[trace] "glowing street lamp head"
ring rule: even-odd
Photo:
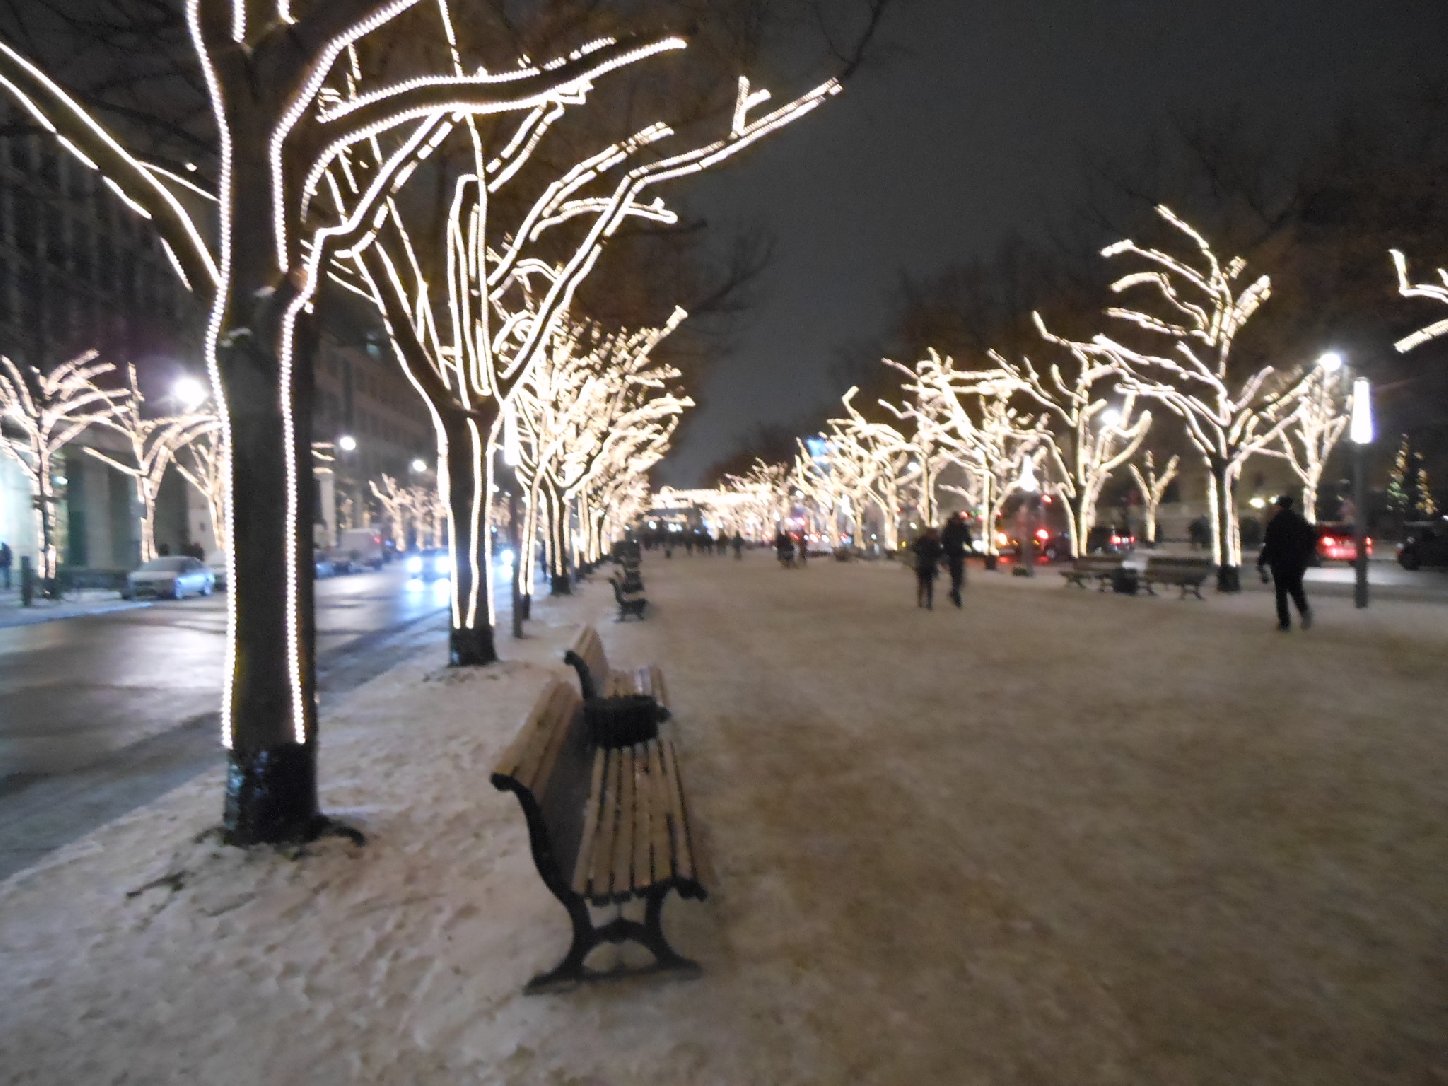
[[[203,382],[194,376],[184,375],[174,381],[172,387],[172,394],[176,401],[187,411],[194,411],[208,398],[209,391]]]
[[[421,458],[416,458],[411,461],[411,470],[416,473],[421,473],[427,470],[427,463]]]
[[[1105,409],[1101,412],[1100,419],[1102,426],[1109,428],[1116,428],[1120,424],[1122,417],[1120,410],[1113,407]]]
[[[1343,368],[1344,360],[1338,352],[1328,351],[1319,356],[1318,365],[1324,372],[1330,374],[1338,372]]]
[[[1036,479],[1034,461],[1028,458],[1023,462],[1021,473],[1017,483],[1018,488],[1027,493],[1036,493],[1039,489],[1039,481]]]
[[[1370,383],[1367,378],[1359,377],[1353,383],[1353,397],[1350,427],[1350,438],[1353,443],[1366,446],[1374,441],[1374,424],[1372,415]]]
[[[343,434],[338,439],[337,444],[338,448],[345,452],[352,452],[356,450],[358,445],[356,438],[349,434]]]

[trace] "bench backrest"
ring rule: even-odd
[[[526,816],[533,859],[544,882],[560,899],[569,896],[571,877],[580,849],[596,748],[588,742],[581,698],[567,684],[555,679],[543,691],[517,736],[496,763],[490,780],[498,790],[513,792],[518,798]]]
[[[1120,568],[1125,560],[1123,555],[1099,555],[1097,556],[1088,556],[1076,559],[1074,563],[1075,568],[1082,571],[1106,571]]]
[[[601,696],[603,684],[607,681],[610,669],[603,644],[595,628],[590,625],[584,625],[573,645],[564,655],[564,662],[578,672],[582,696],[586,700]]]
[[[1160,571],[1209,572],[1212,568],[1211,559],[1186,556],[1154,556],[1147,559],[1147,572]]]

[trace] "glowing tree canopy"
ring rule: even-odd
[[[115,458],[93,447],[86,447],[85,452],[133,479],[140,512],[139,519],[140,560],[145,562],[156,556],[154,533],[155,503],[164,476],[180,448],[219,425],[219,421],[214,414],[196,412],[175,416],[148,418],[142,412],[143,400],[134,366],[128,366],[129,394],[116,398],[113,413],[103,422],[108,428],[122,435],[127,441],[131,455],[129,462]]]
[[[311,614],[311,488],[299,486],[298,464],[307,462],[313,305],[321,276],[341,254],[367,246],[379,215],[425,154],[438,128],[460,117],[522,115],[579,98],[594,80],[645,55],[683,48],[679,38],[595,40],[563,56],[498,72],[460,62],[432,68],[428,49],[398,49],[405,43],[453,41],[450,0],[185,0],[196,61],[212,107],[220,170],[213,193],[142,161],[113,136],[102,121],[15,50],[0,42],[0,85],[76,159],[99,170],[113,190],[156,231],[180,274],[211,310],[205,349],[228,450],[229,632],[222,712],[223,741],[229,750],[225,820],[226,839],[239,844],[309,839],[332,825],[320,815],[316,792],[316,706]],[[376,166],[357,187],[334,183],[359,146]],[[365,55],[381,61],[368,68],[358,60]]]
[[[746,528],[744,533],[758,540],[771,536],[790,515],[792,503],[789,481],[789,469],[786,465],[770,464],[757,457],[743,475],[725,475],[723,482],[724,487],[741,496],[739,516]]]
[[[677,369],[654,358],[653,352],[687,315],[677,308],[663,327],[609,334],[591,324],[576,324],[556,333],[512,404],[518,433],[516,471],[528,490],[526,537],[532,539],[538,524],[544,528],[545,551],[554,593],[569,592],[569,570],[579,551],[569,527],[574,513],[588,534],[596,534],[597,522],[590,507],[590,484],[600,476],[628,470],[642,439],[646,444],[666,427],[670,434],[679,414],[693,405],[691,400],[672,391],[681,375]],[[524,583],[524,594],[531,595],[531,581]]]
[[[1025,460],[1051,441],[1043,417],[1024,414],[1011,404],[1011,397],[1020,390],[1016,376],[999,365],[976,371],[958,370],[952,358],[932,350],[912,368],[895,366],[910,377],[904,388],[912,405],[907,412],[929,431],[942,462],[955,464],[974,477],[975,484],[966,493],[980,504],[987,554],[996,554],[995,523],[1008,497],[1015,489]]]
[[[1247,459],[1276,445],[1311,378],[1288,382],[1269,365],[1247,374],[1233,364],[1232,349],[1237,335],[1271,293],[1269,279],[1265,275],[1239,287],[1246,263],[1239,257],[1221,262],[1204,236],[1165,207],[1157,207],[1158,215],[1182,238],[1189,255],[1181,257],[1125,239],[1102,250],[1106,258],[1127,257],[1146,266],[1113,282],[1111,290],[1118,295],[1146,290],[1151,307],[1111,307],[1105,314],[1134,326],[1144,340],[1163,339],[1169,343],[1168,354],[1139,349],[1100,333],[1089,344],[1071,343],[1042,330],[1049,340],[1114,364],[1121,370],[1121,388],[1158,401],[1179,417],[1208,474],[1212,550],[1220,591],[1238,590],[1241,543],[1235,498],[1236,483]]]
[[[227,535],[225,529],[225,498],[228,473],[223,435],[220,420],[213,416],[207,425],[194,431],[189,441],[175,451],[175,461],[177,470],[205,501],[214,538],[223,552],[227,544]]]
[[[1351,416],[1351,395],[1343,368],[1332,369],[1317,363],[1308,370],[1300,396],[1284,405],[1290,412],[1287,425],[1279,433],[1276,445],[1263,450],[1265,454],[1282,458],[1291,468],[1302,486],[1302,515],[1315,523],[1321,479],[1328,460],[1347,427]]]
[[[483,127],[440,117],[420,139],[423,154],[451,139],[466,149],[469,168],[451,181],[448,214],[440,220],[432,208],[390,200],[356,260],[361,288],[383,314],[395,352],[432,411],[448,489],[454,562],[451,656],[454,663],[479,664],[496,659],[487,579],[489,535],[484,496],[492,492],[493,451],[499,446],[501,420],[563,328],[575,294],[621,227],[634,220],[671,224],[677,217],[650,189],[713,167],[818,107],[841,88],[833,79],[770,111],[753,114],[770,95],[739,77],[732,113],[716,118],[711,134],[689,141],[660,119],[558,171],[542,173],[528,164],[547,144],[547,133],[568,110],[586,106],[591,85],[581,83],[573,95],[542,101],[512,122]],[[363,188],[386,166],[363,145],[323,178],[336,202],[347,203],[351,187]],[[636,50],[616,67],[637,63],[660,51],[683,49],[683,41],[670,38],[655,48]]]
[[[903,516],[902,496],[913,480],[918,480],[919,453],[904,433],[890,424],[867,420],[853,403],[859,389],[851,387],[842,398],[845,417],[828,420],[827,429],[840,459],[849,461],[852,473],[879,512],[881,541],[885,549],[892,551],[899,546],[898,530]]]
[[[1429,299],[1448,306],[1448,269],[1437,268],[1438,283],[1429,282],[1414,284],[1409,281],[1406,258],[1400,251],[1392,250],[1391,255],[1396,270],[1400,295],[1407,297],[1419,297]],[[1397,341],[1395,345],[1399,352],[1405,353],[1433,339],[1448,333],[1448,317],[1445,317]]]
[[[1052,363],[1044,378],[1026,357],[1016,364],[993,350],[989,356],[1010,380],[1010,390],[1024,396],[1040,408],[1051,432],[1044,444],[1054,487],[1070,508],[1069,528],[1073,554],[1085,554],[1100,494],[1111,474],[1129,461],[1144,439],[1151,424],[1151,413],[1139,409],[1136,393],[1117,389],[1118,370],[1111,363],[1078,348],[1069,349],[1070,363]]]
[[[127,392],[100,388],[93,379],[115,371],[111,363],[95,362],[95,352],[88,352],[47,372],[19,365],[0,355],[0,450],[13,459],[30,482],[34,494],[37,573],[51,589],[59,566],[55,539],[55,457],[86,428],[112,421],[123,407]]]

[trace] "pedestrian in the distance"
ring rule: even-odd
[[[944,552],[951,581],[950,600],[958,608],[962,606],[962,591],[965,581],[965,559],[971,544],[969,528],[963,512],[957,512],[948,519],[940,536],[940,543]]]
[[[942,546],[938,531],[933,527],[926,527],[912,547],[917,584],[917,606],[933,610],[933,588],[938,572],[938,564],[943,552]]]
[[[3,587],[8,591],[11,587],[11,572],[13,560],[13,554],[12,550],[7,542],[0,541],[0,581],[3,581]]]
[[[800,568],[805,568],[807,561],[808,544],[806,535],[802,530],[797,541],[797,551]]]
[[[736,560],[742,559],[742,553],[743,543],[742,536],[736,531],[732,538],[732,546]]]
[[[1279,630],[1286,631],[1291,629],[1288,599],[1296,606],[1304,630],[1312,626],[1312,612],[1305,597],[1303,578],[1310,560],[1316,549],[1316,534],[1306,520],[1293,509],[1293,498],[1285,495],[1276,500],[1277,510],[1267,524],[1257,565],[1265,580],[1270,567],[1274,588]]]

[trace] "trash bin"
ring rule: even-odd
[[[1113,571],[1111,579],[1112,588],[1114,592],[1124,594],[1137,594],[1140,587],[1138,570],[1122,567]]]

